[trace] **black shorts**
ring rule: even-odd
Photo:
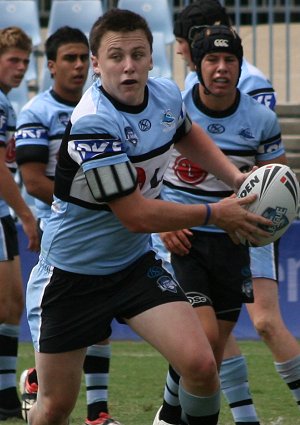
[[[90,276],[66,272],[56,268],[51,271],[50,283],[46,285],[42,300],[40,318],[35,320],[35,327],[37,322],[41,324],[38,339],[39,351],[46,353],[55,353],[68,351],[89,346],[107,338],[111,335],[111,322],[115,318],[124,323],[124,319],[129,319],[153,307],[166,303],[178,301],[189,301],[178,284],[162,266],[161,261],[155,259],[155,254],[151,251],[125,270],[111,275],[103,276]],[[36,272],[46,276],[50,270],[44,269]]]
[[[243,303],[250,303],[254,301],[250,266],[249,249],[241,244],[237,245],[233,243],[228,235],[223,233],[202,232],[194,231],[191,239],[192,247],[189,254],[185,256],[171,255],[171,261],[175,272],[176,278],[188,297],[193,307],[212,306],[216,313],[218,319],[232,321],[236,322],[238,318]]]
[[[0,253],[0,261],[13,260],[15,256],[19,256],[18,240],[18,236],[16,227],[14,219],[10,215],[0,218],[0,238],[1,242]]]

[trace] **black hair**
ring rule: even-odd
[[[60,46],[70,43],[80,43],[84,44],[89,48],[88,40],[86,36],[80,29],[67,26],[61,27],[48,37],[45,43],[45,51],[47,60],[51,60],[55,61],[57,56],[57,52]]]

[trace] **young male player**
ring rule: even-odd
[[[21,407],[16,388],[16,370],[18,347],[18,341],[20,330],[20,322],[24,307],[24,300],[16,224],[10,212],[10,207],[20,220],[24,231],[29,240],[28,248],[33,251],[39,251],[39,240],[36,225],[36,221],[30,209],[23,200],[18,187],[11,172],[16,170],[15,157],[15,144],[14,133],[16,122],[16,116],[7,95],[11,89],[19,86],[28,67],[32,44],[30,38],[20,29],[16,27],[9,27],[0,30],[0,177],[0,309],[0,420],[5,420],[12,417],[21,417]]]
[[[80,100],[89,69],[89,47],[87,38],[79,29],[66,26],[60,28],[46,40],[45,49],[49,69],[53,82],[52,87],[48,90],[35,96],[22,110],[18,117],[16,137],[17,160],[25,186],[29,194],[34,197],[40,231],[43,232],[50,216],[53,197],[55,169],[60,145],[66,127],[74,108]],[[110,417],[108,410],[108,380],[111,349],[108,339],[101,343],[88,348],[84,363],[87,397],[87,425],[98,425],[119,424]],[[21,377],[20,383],[22,398],[29,409],[36,397],[38,386],[36,371],[33,367],[28,371],[24,371]]]
[[[252,270],[255,298],[255,303],[247,305],[250,316],[258,332],[272,352],[275,362],[275,367],[279,374],[289,387],[296,401],[300,401],[297,389],[300,377],[300,352],[299,345],[286,327],[281,316],[278,298],[277,268],[278,256],[278,244],[272,244],[267,247],[251,250]],[[223,392],[229,403],[236,423],[240,421],[255,424],[260,423],[254,408],[248,382],[248,372],[245,358],[241,353],[233,335],[231,335],[225,348],[224,359],[220,371],[221,385]],[[191,88],[198,80],[191,54],[191,42],[197,31],[201,30],[201,26],[210,25],[215,23],[229,25],[230,19],[225,10],[217,0],[199,0],[186,7],[179,15],[174,25],[174,32],[177,43],[177,53],[181,55],[191,70],[185,81],[186,88]],[[276,103],[276,95],[271,84],[259,70],[243,58],[238,88],[273,110]],[[168,378],[169,385],[173,380],[171,374]],[[251,417],[248,416],[251,410]]]
[[[124,321],[161,353],[181,374],[180,393],[181,403],[191,425],[209,422],[213,425],[217,424],[220,401],[218,374],[210,346],[191,306],[180,287],[166,270],[151,248],[151,233],[190,227],[204,223],[215,223],[229,232],[233,240],[238,243],[235,230],[255,242],[260,235],[268,234],[257,225],[271,225],[271,221],[246,211],[243,206],[254,201],[253,195],[242,199],[232,197],[210,206],[171,203],[159,199],[164,173],[168,165],[174,143],[180,152],[208,168],[231,186],[239,187],[245,177],[214,144],[199,126],[191,123],[182,103],[181,93],[175,83],[167,79],[147,79],[152,65],[152,49],[153,37],[144,18],[130,11],[114,8],[97,19],[90,33],[90,43],[94,72],[99,77],[76,106],[61,144],[55,178],[54,199],[49,220],[43,234],[40,260],[31,273],[27,288],[27,313],[35,349],[36,366],[39,379],[39,393],[36,401],[29,413],[29,422],[33,425],[66,425],[78,395],[86,347],[110,336],[112,318]]]

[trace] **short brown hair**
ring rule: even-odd
[[[0,30],[0,56],[8,50],[8,49],[15,48],[31,53],[32,49],[32,43],[31,39],[20,27],[8,27]]]
[[[152,33],[145,19],[141,16],[131,11],[123,9],[113,8],[97,19],[92,28],[89,36],[90,48],[93,55],[96,56],[98,50],[102,39],[105,34],[109,31],[118,32],[129,32],[137,30],[142,30],[145,34],[149,43],[151,54],[152,50],[153,38]]]

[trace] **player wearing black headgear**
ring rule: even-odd
[[[209,25],[220,24],[230,26],[230,21],[229,17],[226,12],[224,7],[216,0],[200,0],[189,5],[180,13],[175,21],[174,26],[174,33],[175,37],[183,38],[189,41],[193,40],[194,33],[197,29],[203,25]]]
[[[192,59],[196,66],[196,70],[199,82],[207,88],[204,83],[202,75],[201,66],[203,58],[208,54],[220,52],[229,53],[237,57],[239,64],[239,74],[238,79],[240,76],[243,57],[243,49],[241,40],[239,36],[232,27],[221,25],[213,25],[205,28],[197,34],[191,44],[192,50]],[[236,86],[238,83],[237,79]]]

